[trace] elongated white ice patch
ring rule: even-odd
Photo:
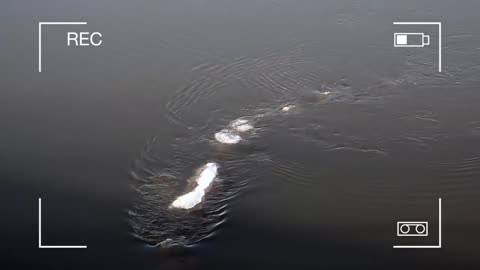
[[[171,205],[171,207],[185,209],[189,209],[194,207],[202,201],[205,194],[206,190],[211,184],[217,175],[217,169],[218,167],[216,163],[210,162],[205,165],[202,171],[196,180],[197,185],[192,191],[178,197]]]
[[[215,133],[215,138],[218,142],[226,144],[235,144],[241,141],[242,139],[235,131],[226,129],[224,129],[219,132]]]

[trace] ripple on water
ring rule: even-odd
[[[151,245],[159,245],[163,247],[178,246],[192,246],[204,239],[214,235],[216,230],[227,218],[229,200],[234,198],[253,180],[260,176],[263,169],[262,163],[268,161],[260,148],[253,147],[246,149],[246,144],[236,148],[215,148],[210,141],[202,139],[204,135],[200,135],[177,139],[173,144],[157,139],[148,140],[145,148],[134,163],[131,174],[137,194],[136,199],[128,213],[133,236]],[[218,165],[218,174],[206,189],[200,203],[189,209],[179,209],[172,207],[172,203],[181,196],[195,189],[195,184],[201,174],[202,169],[207,162],[213,162]],[[170,145],[169,149],[164,148],[166,144]]]
[[[132,167],[131,174],[137,194],[136,199],[129,211],[131,228],[135,237],[152,245],[160,245],[166,247],[178,245],[191,246],[215,234],[217,229],[227,218],[229,201],[237,196],[245,188],[267,170],[273,170],[275,174],[302,184],[310,185],[314,174],[299,163],[291,162],[283,163],[270,158],[269,141],[263,137],[272,132],[276,125],[290,121],[290,117],[300,117],[318,105],[354,102],[359,99],[354,88],[347,83],[345,79],[330,83],[322,83],[322,76],[326,69],[305,55],[300,47],[283,54],[273,53],[261,58],[251,57],[240,57],[228,63],[202,63],[192,68],[192,80],[174,91],[165,104],[166,116],[172,130],[179,133],[172,138],[156,138],[149,140]],[[234,84],[238,83],[256,92],[260,96],[267,96],[269,101],[262,104],[251,104],[236,117],[225,117],[217,94]],[[208,162],[218,163],[218,175],[208,188],[200,203],[189,209],[175,209],[170,206],[178,197],[192,190],[195,176],[195,171]],[[213,106],[209,113],[221,118],[209,118],[204,121],[192,121],[201,116],[198,112],[198,106],[206,104]],[[281,130],[284,136],[291,136],[292,129]]]

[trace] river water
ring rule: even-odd
[[[2,209],[2,269],[238,269],[266,267],[314,269],[478,269],[480,233],[480,53],[479,2],[473,0],[451,1],[310,0],[220,1],[5,1],[0,6],[0,30],[2,55],[0,114],[0,165]],[[218,165],[217,176],[207,189],[202,202],[191,210],[171,208],[174,199],[192,189],[202,167],[209,162]],[[67,31],[100,31],[104,40],[100,47],[67,47],[65,39]],[[392,41],[395,31],[430,34],[430,45],[423,48],[395,48]],[[397,221],[428,221],[428,237],[397,237]],[[88,21],[87,26],[43,26],[42,72],[38,73],[38,21]],[[215,134],[225,129],[232,131],[238,119],[246,121],[253,128],[231,133],[242,138],[235,145],[217,142]],[[87,249],[38,249],[38,198],[42,198],[42,244],[47,245],[88,245]],[[442,73],[438,72],[438,25],[393,25],[394,21],[442,22]],[[440,249],[394,249],[393,245],[438,245],[440,232],[443,241]],[[439,197],[442,201],[441,233],[439,227]]]

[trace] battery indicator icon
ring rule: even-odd
[[[430,45],[430,36],[425,34],[426,33],[394,33],[394,47],[424,47]]]

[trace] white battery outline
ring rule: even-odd
[[[394,47],[408,47],[412,48],[413,47],[424,47],[430,45],[430,36],[425,34],[426,33],[394,33]],[[421,44],[408,44],[409,36],[421,36]]]

